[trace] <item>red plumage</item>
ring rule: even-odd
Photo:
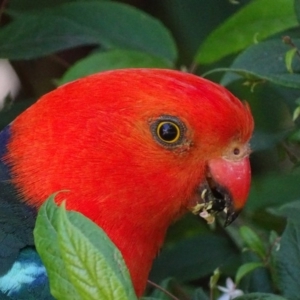
[[[66,85],[44,96],[34,105],[16,119],[11,126],[11,138],[6,159],[12,167],[13,182],[19,190],[23,199],[38,208],[51,193],[61,190],[69,190],[69,193],[63,193],[58,199],[67,199],[67,208],[81,212],[103,228],[122,253],[130,272],[138,296],[143,293],[152,262],[162,244],[167,229],[170,224],[193,206],[199,184],[206,178],[209,161],[224,157],[228,160],[239,161],[249,156],[248,144],[253,128],[253,120],[248,106],[242,103],[224,88],[218,85],[190,74],[167,70],[153,70],[134,69],[107,72],[90,76]],[[153,136],[151,126],[160,116],[177,116],[185,124],[184,143],[172,148],[161,145]],[[241,199],[235,199],[237,208],[242,208],[249,189],[250,179],[247,183]],[[233,155],[233,148],[241,150],[238,155]]]

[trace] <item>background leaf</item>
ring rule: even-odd
[[[300,88],[300,74],[291,74],[287,68],[285,61],[286,53],[290,50],[290,46],[283,44],[283,42],[279,40],[271,40],[269,41],[259,43],[250,47],[237,57],[229,68],[219,68],[208,72],[204,75],[206,76],[215,72],[228,71],[221,81],[222,85],[226,86],[237,80],[241,77],[246,81],[252,82],[267,81],[280,85],[293,88]],[[300,71],[300,57],[294,56],[293,60],[291,63],[291,69],[296,73]],[[300,45],[300,40],[298,39],[294,40],[295,45]]]
[[[235,280],[235,284],[238,285],[242,278],[249,273],[256,269],[260,267],[264,267],[265,266],[261,263],[257,263],[253,262],[251,263],[247,263],[240,266],[236,274]]]
[[[35,242],[39,253],[43,261],[47,268],[50,282],[51,291],[56,299],[64,299],[68,298],[77,299],[125,299],[136,299],[128,271],[120,253],[104,232],[95,224],[81,214],[74,212],[66,212],[63,206],[56,208],[53,195],[41,208],[39,213],[35,230]],[[57,243],[50,250],[47,248],[51,242]],[[48,237],[48,244],[45,244],[45,237]],[[59,270],[64,265],[64,271]],[[50,227],[50,236],[48,231]]]
[[[198,51],[195,59],[197,63],[204,64],[215,62],[225,56],[241,50],[256,42],[254,40],[262,40],[276,33],[280,32],[289,28],[296,27],[298,24],[294,10],[294,0],[277,0],[272,2],[272,9],[270,9],[269,0],[254,0],[222,24],[211,33],[203,43]]]
[[[171,62],[175,60],[177,55],[175,45],[169,31],[157,20],[144,13],[129,6],[119,3],[90,1],[92,2],[76,2],[64,4],[32,14],[25,15],[1,29],[0,34],[0,57],[12,59],[30,59],[82,45],[100,45],[106,48],[111,48],[120,47],[138,50],[161,58]]]
[[[240,234],[243,240],[250,249],[262,258],[264,258],[266,254],[266,251],[264,245],[262,241],[256,233],[250,228],[246,226],[242,226],[240,229]]]
[[[193,237],[195,238],[186,239],[180,243],[176,244],[176,247],[161,253],[154,265],[149,278],[155,282],[159,282],[166,277],[174,277],[184,281],[194,280],[200,277],[211,274],[218,266],[223,265],[228,261],[236,254],[234,246],[224,237],[210,234]]]
[[[58,82],[61,85],[67,82],[92,74],[108,70],[128,68],[173,68],[174,66],[169,62],[158,57],[152,56],[146,53],[136,51],[128,50],[117,49],[110,51],[106,52],[94,53],[81,60],[80,60],[69,69]]]
[[[278,252],[277,259],[277,264],[278,282],[282,292],[283,296],[284,296],[290,299],[300,299],[300,288],[299,284],[300,268],[300,246],[299,242],[300,236],[300,224],[299,220],[295,221],[294,219],[288,219],[287,226],[282,236],[280,243],[280,248]],[[297,211],[299,212],[299,208]]]

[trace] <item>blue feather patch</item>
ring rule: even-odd
[[[51,300],[55,299],[51,296],[46,271],[37,252],[34,247],[33,234],[32,235],[36,217],[36,209],[22,201],[17,190],[14,186],[11,181],[10,167],[8,166],[3,158],[7,152],[7,148],[11,135],[10,126],[8,126],[0,132],[0,300]]]
[[[24,249],[20,252],[19,256],[10,269],[4,276],[0,277],[0,291],[4,294],[8,296],[12,299],[54,299],[50,295],[46,270],[39,256],[33,248],[29,247]]]

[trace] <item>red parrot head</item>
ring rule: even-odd
[[[51,193],[61,190],[71,191],[61,196],[67,200],[67,208],[81,212],[103,228],[122,253],[129,269],[137,295],[142,295],[152,262],[162,243],[169,224],[189,210],[199,213],[208,220],[218,211],[226,211],[228,224],[235,218],[238,211],[244,206],[250,187],[249,142],[253,129],[253,120],[248,106],[241,102],[224,88],[214,83],[190,74],[169,70],[146,69],[115,70],[98,74],[67,84],[44,96],[34,105],[17,118],[11,126],[12,137],[9,143],[7,160],[11,166],[13,181],[24,201],[38,208]]]

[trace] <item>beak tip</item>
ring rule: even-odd
[[[226,227],[230,225],[238,216],[240,212],[240,211],[229,210],[226,215],[226,219],[224,225],[224,227]]]

